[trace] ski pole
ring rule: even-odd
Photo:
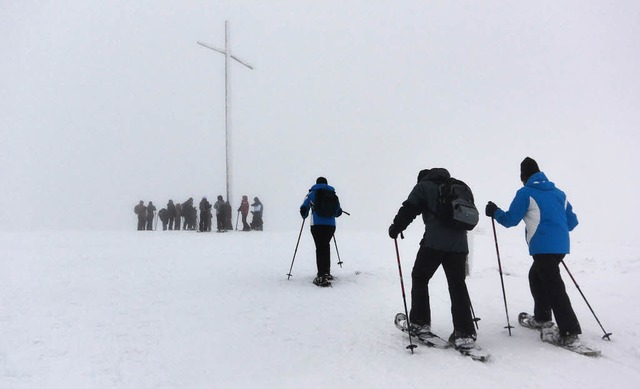
[[[579,286],[575,279],[569,270],[564,260],[561,260],[561,261],[570,277],[574,283],[576,287],[582,296],[591,312],[598,323],[600,327],[604,333],[602,339],[611,340],[610,337],[613,333],[608,333],[604,328],[595,313]]]
[[[479,329],[478,322],[482,319],[476,317],[475,314],[468,291],[467,292],[468,300],[470,309],[472,316],[472,320],[474,323],[476,327],[476,329]]]
[[[237,212],[237,217],[236,221],[235,230],[238,230],[238,223],[239,219],[240,211]]]
[[[292,261],[289,272],[287,275],[288,277],[287,279],[289,280],[292,275],[291,273],[295,258],[300,240],[303,229],[306,219],[307,218],[303,218],[303,220],[298,237],[294,252]]]
[[[410,350],[413,355],[414,349],[418,346],[413,344],[412,339],[411,332],[409,331],[410,327],[410,322],[408,310],[407,305],[404,285],[402,273],[402,269],[401,265],[399,252],[397,238],[394,240],[397,259],[401,287],[404,307],[405,315],[407,319],[407,331],[409,338],[409,345],[405,347]],[[401,236],[402,238],[402,233]]]
[[[338,259],[338,263],[342,269],[342,264],[343,262],[341,261],[339,253],[336,239],[334,233],[333,238],[334,244],[335,246]]]
[[[503,328],[507,328],[510,336],[511,336],[511,328],[515,328],[510,325],[507,305],[506,294],[504,285],[503,276],[501,265],[499,250],[495,225],[495,218],[491,217],[495,244],[496,248],[497,258],[502,289],[504,303],[507,321],[507,326]]]

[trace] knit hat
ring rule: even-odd
[[[318,177],[316,181],[316,184],[328,184],[328,182],[326,178],[324,177]]]
[[[536,173],[540,172],[537,162],[533,159],[527,156],[521,163],[520,169],[521,171],[520,178],[523,183],[526,183],[531,176]]]

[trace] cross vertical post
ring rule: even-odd
[[[229,66],[231,60],[235,60],[246,67],[253,70],[253,67],[244,61],[231,54],[231,50],[229,42],[229,22],[225,20],[225,43],[224,50],[220,49],[199,41],[197,43],[202,46],[220,53],[225,56],[225,145],[226,185],[226,200],[231,204],[231,169],[232,161],[231,150],[232,146],[231,139],[231,126],[230,103],[230,84],[229,79],[230,75]]]

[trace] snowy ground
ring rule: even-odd
[[[290,280],[286,279],[299,231],[204,234],[189,232],[45,232],[0,234],[0,388],[236,388],[253,387],[286,388],[401,387],[464,388],[575,388],[629,387],[640,381],[640,304],[638,300],[640,269],[638,248],[575,240],[567,264],[607,331],[613,332],[611,343],[600,339],[602,332],[568,275],[562,273],[583,329],[583,341],[602,350],[603,356],[594,360],[542,343],[534,331],[516,327],[511,338],[504,328],[506,321],[492,232],[486,224],[473,235],[473,262],[468,283],[476,315],[481,317],[478,343],[493,354],[490,363],[475,362],[452,351],[418,347],[413,356],[405,348],[409,339],[394,328],[392,319],[403,307],[394,245],[384,232],[361,233],[338,230],[336,237],[344,268],[337,267],[334,250],[332,272],[337,278],[332,288],[318,288],[311,284],[315,269],[312,238],[305,227]],[[520,231],[498,229],[511,325],[516,324],[518,312],[532,309],[526,276],[530,262]],[[445,337],[452,330],[445,279],[440,269],[431,283],[434,329]],[[411,226],[406,239],[399,242],[407,293],[410,286],[410,272],[420,233],[418,226]]]

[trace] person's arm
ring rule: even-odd
[[[569,231],[572,231],[579,223],[577,217],[577,216],[573,211],[572,205],[567,201],[566,206],[566,215],[568,226]]]
[[[494,219],[500,224],[507,228],[517,226],[527,213],[529,207],[530,197],[525,191],[519,190],[513,200],[508,211],[504,211],[499,208],[497,208],[494,214]]]

